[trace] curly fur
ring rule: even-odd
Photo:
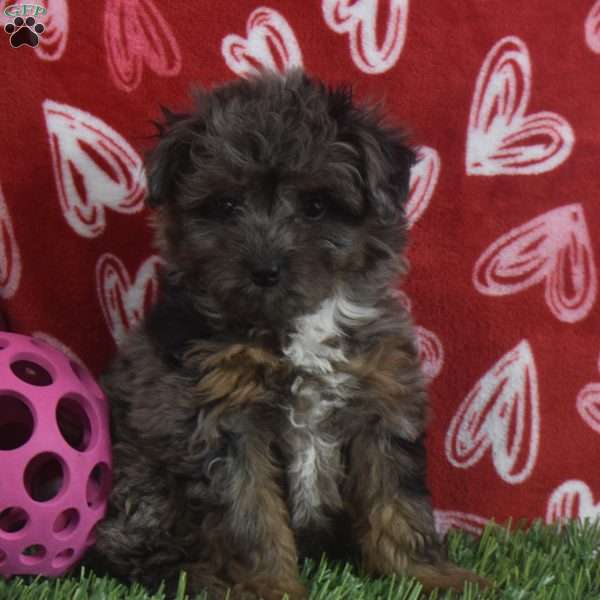
[[[97,549],[114,573],[152,583],[186,568],[193,588],[222,599],[230,586],[233,598],[306,598],[306,591],[298,578],[298,558],[332,549],[338,556],[357,557],[371,574],[407,573],[419,577],[427,590],[437,586],[461,589],[465,581],[483,581],[449,563],[435,532],[425,476],[424,436],[427,401],[409,316],[392,291],[406,267],[403,255],[407,230],[403,206],[414,156],[400,131],[385,124],[377,109],[356,105],[348,89],[331,89],[295,70],[283,77],[268,74],[197,93],[195,110],[188,114],[165,113],[167,122],[149,162],[150,204],[156,208],[156,240],[166,264],[160,300],[140,327],[126,339],[103,382],[112,404],[115,473],[108,514],[98,531]],[[265,267],[278,274],[276,284],[257,284],[251,274]]]

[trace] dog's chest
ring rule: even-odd
[[[339,371],[335,366],[345,363],[347,359],[344,349],[344,340],[335,322],[335,316],[330,306],[325,305],[318,313],[299,319],[297,328],[284,352],[298,372],[289,391],[289,399],[285,406],[287,413],[288,427],[286,438],[291,457],[288,467],[288,476],[293,523],[297,526],[305,526],[323,520],[323,508],[336,510],[342,507],[338,489],[339,477],[342,470],[340,448],[341,444],[340,433],[335,427],[336,416],[347,406],[349,376]]]

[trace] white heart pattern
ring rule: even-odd
[[[488,53],[478,76],[470,112],[467,136],[466,159],[466,170],[469,175],[538,174],[556,168],[570,155],[575,139],[572,128],[562,116],[552,112],[542,112],[526,114],[531,92],[531,67],[529,53],[524,42],[514,35],[501,39]]]
[[[600,382],[595,382],[587,385],[579,392],[576,402],[576,408],[582,418],[591,429],[600,434]],[[600,372],[600,355],[598,361],[598,369]]]
[[[43,104],[53,163],[55,178],[62,210],[69,225],[80,235],[87,238],[97,237],[105,230],[105,207],[126,214],[137,213],[143,209],[146,192],[146,180],[142,161],[135,151],[123,137],[101,120],[82,110],[46,99]]]
[[[586,483],[580,480],[568,480],[563,483],[552,493],[547,506],[546,521],[547,523],[567,521],[573,519],[583,519],[587,518],[594,520],[600,516],[600,504],[595,504],[593,498],[592,491]]]
[[[411,171],[409,189],[409,193],[406,208],[406,216],[411,227],[418,221],[427,208],[436,186],[438,180],[441,167],[441,161],[438,152],[433,148],[427,146],[423,146],[418,149],[417,155],[418,161]]]
[[[473,283],[476,289],[484,295],[501,296],[517,293],[545,280],[545,300],[553,314],[561,321],[572,323],[584,319],[593,307],[597,293],[597,275],[590,238],[581,204],[571,204],[554,209],[506,233],[485,250],[475,264],[473,275]]]
[[[0,298],[8,299],[14,295],[18,288],[21,276],[22,269],[20,252],[15,237],[11,218],[1,188],[0,191]]]
[[[356,66],[362,71],[368,74],[378,74],[386,72],[394,66],[399,58],[406,38],[409,4],[409,0],[323,0],[322,9],[326,24],[336,33],[349,35],[351,55]],[[378,15],[384,1],[388,3],[388,16],[384,35],[377,29]],[[382,40],[379,45],[378,40]]]
[[[120,344],[132,328],[141,321],[145,313],[156,300],[158,289],[157,274],[161,259],[157,256],[150,256],[140,268],[133,282],[124,264],[119,258],[111,254],[107,253],[100,257],[96,265],[96,277],[97,293],[107,325],[116,343]]]
[[[247,77],[263,70],[277,71],[282,73],[293,67],[301,67],[303,63],[301,50],[294,33],[287,21],[279,12],[267,7],[259,7],[252,12],[248,19],[246,26],[246,38],[233,34],[227,35],[222,41],[221,52],[228,67],[240,77]]]
[[[590,383],[583,388],[577,396],[576,405],[577,410],[582,418],[596,433],[600,433],[600,383]]]
[[[540,431],[538,380],[534,358],[529,343],[523,339],[514,349],[506,354],[480,379],[461,404],[451,421],[446,437],[446,455],[450,463],[457,468],[466,469],[479,462],[487,450],[491,449],[493,463],[498,474],[508,484],[522,483],[531,475],[537,459]]]
[[[436,510],[434,512],[434,518],[436,530],[441,537],[445,537],[450,529],[457,528],[468,532],[477,535],[481,534],[488,520],[480,516],[472,514],[456,511]]]
[[[180,72],[182,64],[181,53],[175,37],[169,25],[151,0],[108,0],[105,8],[104,25],[104,39],[111,78],[117,87],[128,92],[138,87],[142,78],[144,63],[159,76],[175,76]]]
[[[421,326],[415,326],[415,331],[421,366],[422,371],[426,379],[430,381],[434,379],[439,375],[444,363],[444,353],[443,346],[438,336],[429,330]]]
[[[45,27],[44,33],[40,38],[39,44],[35,49],[36,54],[40,59],[48,61],[57,61],[62,57],[65,51],[67,43],[69,30],[69,13],[67,0],[41,0],[37,3],[46,9],[46,14],[42,22]]]
[[[588,46],[593,52],[600,54],[600,0],[597,0],[590,10],[585,22],[585,39]]]

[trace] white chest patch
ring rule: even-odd
[[[340,293],[322,303],[317,312],[296,319],[296,328],[284,353],[295,366],[306,374],[296,377],[290,390],[292,396],[287,407],[291,429],[290,441],[294,458],[288,468],[292,506],[293,525],[300,526],[323,519],[322,510],[325,501],[331,509],[341,508],[341,501],[337,486],[337,479],[341,465],[340,448],[341,440],[325,424],[333,412],[343,408],[346,404],[350,375],[336,371],[335,364],[347,362],[344,347],[344,335],[341,326],[352,327],[376,318],[379,313],[376,309],[355,304]]]
[[[341,332],[335,320],[335,300],[328,300],[323,303],[318,312],[298,318],[296,324],[296,332],[292,334],[290,344],[284,349],[284,353],[295,366],[304,368],[308,371],[319,373],[331,373],[333,369],[331,361],[344,362],[346,358],[342,350],[332,347],[324,342],[328,340],[333,340],[341,336]]]

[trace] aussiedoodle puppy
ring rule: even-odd
[[[400,131],[384,123],[378,110],[355,103],[348,88],[332,89],[296,70],[282,76],[266,74],[197,93],[195,108],[184,115],[166,111],[159,141],[148,162],[149,204],[155,208],[156,240],[165,263],[159,301],[141,325],[124,342],[103,381],[111,403],[114,450],[114,484],[107,516],[97,531],[97,550],[114,573],[150,584],[186,569],[192,590],[207,590],[210,598],[247,598],[306,598],[307,592],[299,577],[299,559],[325,552],[355,560],[371,575],[407,574],[418,578],[427,590],[437,587],[461,589],[467,580],[486,584],[481,578],[448,562],[436,533],[425,476],[424,433],[427,415],[427,398],[410,317],[394,291],[407,266],[403,255],[407,227],[403,208],[415,155]]]

